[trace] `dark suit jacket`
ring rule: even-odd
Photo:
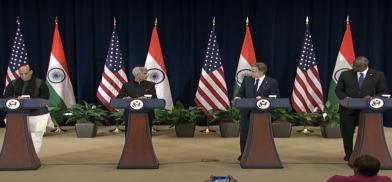
[[[25,93],[22,93],[24,82],[21,78],[14,80],[8,84],[5,90],[4,95],[5,98],[15,98],[22,95],[30,95],[30,98],[40,98],[48,100],[49,98],[49,90],[44,80],[33,77],[32,76],[31,80],[27,81],[27,85],[25,91]],[[39,109],[29,111],[29,115],[32,116],[40,115],[48,113],[48,111],[47,107],[46,107]]]
[[[256,94],[255,89],[255,85],[254,87],[255,80],[254,78],[247,76],[249,77],[244,77],[243,81],[241,85],[239,93],[237,96],[243,98],[255,98],[258,96],[264,97],[268,97],[270,95],[275,95],[279,96],[279,89],[277,80],[274,79],[266,76],[260,86]]]
[[[362,86],[362,89],[359,89],[358,81],[357,72],[350,70],[343,72],[340,76],[336,88],[335,93],[339,99],[343,99],[347,97],[358,98],[362,98],[366,96],[380,96],[388,93],[388,87],[386,79],[383,72],[369,68]],[[340,106],[340,111],[349,109]]]
[[[146,94],[151,94],[152,96],[152,98],[157,98],[156,93],[155,87],[155,83],[149,81],[143,80],[145,81],[140,82],[140,84],[133,80],[124,84],[121,89],[117,97],[118,98],[122,98],[128,96],[132,98],[137,98],[145,95]]]

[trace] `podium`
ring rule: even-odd
[[[244,109],[251,110],[250,118],[249,122],[249,130],[245,148],[242,157],[240,164],[242,168],[283,168],[281,161],[277,152],[273,137],[271,120],[271,116],[270,112],[272,108],[291,108],[290,102],[288,98],[278,98],[276,99],[238,99],[233,101],[233,106],[241,110]]]
[[[129,111],[128,118],[128,123],[124,147],[121,157],[118,163],[118,169],[157,169],[159,166],[159,164],[154,151],[150,132],[148,112],[152,109],[157,108],[161,108],[165,107],[165,99],[113,99],[110,102],[110,106],[114,108],[122,109],[126,109]]]
[[[20,100],[12,98],[8,99],[0,98],[0,109],[8,113],[6,117],[7,119],[6,130],[3,144],[0,156],[0,170],[6,171],[9,170],[34,170],[38,169],[41,165],[40,159],[38,157],[34,148],[34,147],[29,129],[28,118],[28,114],[30,110],[34,109],[38,109],[47,106],[47,100],[41,99],[24,99]]]
[[[392,99],[388,98],[375,98],[371,99],[355,98],[349,98],[347,99],[340,100],[340,105],[350,109],[357,109],[361,110],[359,120],[359,124],[356,142],[355,143],[354,149],[349,161],[349,165],[352,166],[355,159],[361,155],[367,154],[375,157],[380,160],[381,165],[381,169],[392,169],[392,161],[385,138],[384,134],[383,121],[383,116],[382,112],[388,109],[392,108]]]

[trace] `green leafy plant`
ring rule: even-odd
[[[212,121],[225,122],[230,122],[239,123],[240,119],[240,113],[238,109],[234,108],[229,108],[228,110],[224,110],[218,109],[213,110],[210,112],[213,117],[214,117]]]
[[[296,114],[291,110],[276,108],[274,109],[272,109],[271,114],[272,116],[272,120],[276,122],[289,122],[293,124],[296,124],[298,120],[298,117],[296,117]]]
[[[336,125],[340,123],[339,106],[340,105],[333,105],[328,100],[325,104],[324,111],[322,114],[321,118],[324,123],[327,123],[332,125]]]
[[[76,122],[81,123],[92,122],[98,125],[100,125],[109,124],[108,120],[109,118],[108,114],[109,115],[107,111],[103,110],[101,105],[95,106],[97,105],[87,103],[88,102],[84,101],[83,100],[81,104],[77,104],[74,106],[68,109],[69,114],[70,113],[67,117],[66,123],[72,123]]]
[[[193,106],[194,107],[185,108],[183,104],[180,102],[176,102],[175,106],[171,109],[164,109],[156,110],[155,112],[155,116],[156,120],[161,121],[169,122],[171,126],[172,128],[172,126],[184,123],[194,123],[203,118],[204,118],[204,115],[202,111],[199,107]]]
[[[322,115],[322,113],[320,112],[315,112],[307,113],[305,112],[295,113],[295,120],[297,120],[298,124],[305,126],[307,126],[311,125],[312,121],[321,121],[320,119]]]
[[[63,114],[67,113],[68,109],[67,108],[59,107],[48,107],[49,112],[53,122],[55,126],[55,127],[59,127],[60,124],[65,122],[66,120],[66,116]]]

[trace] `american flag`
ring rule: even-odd
[[[112,34],[110,43],[105,64],[100,85],[99,86],[96,95],[103,105],[110,111],[114,111],[115,110],[108,105],[111,99],[117,96],[124,83],[128,82],[127,76],[125,72],[125,64],[122,58],[119,41],[116,32],[116,28],[114,27]]]
[[[319,73],[316,62],[316,59],[308,23],[307,22],[304,38],[303,46],[302,48],[299,62],[297,66],[296,75],[291,100],[294,108],[296,112],[308,112],[323,111],[324,107],[323,103],[324,99]]]
[[[5,83],[5,89],[9,83],[13,80],[18,79],[19,77],[18,69],[22,66],[24,65],[28,65],[28,56],[26,47],[24,42],[20,24],[19,19],[17,21],[17,28],[15,37],[13,42],[9,64],[7,70],[6,78]]]
[[[219,52],[219,47],[218,45],[214,25],[210,33],[206,54],[199,83],[194,101],[205,113],[212,109],[221,109],[225,110],[230,107],[224,75],[224,70],[222,65],[221,58]]]

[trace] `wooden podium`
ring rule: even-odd
[[[7,170],[34,170],[38,169],[41,165],[40,160],[37,155],[34,147],[29,129],[28,116],[29,110],[42,108],[47,106],[47,101],[43,99],[24,99],[20,100],[14,99],[5,99],[1,98],[0,101],[0,109],[7,111],[7,117],[6,130],[3,144],[0,156],[0,170],[6,171]]]
[[[161,108],[165,107],[165,100],[161,99],[112,99],[110,102],[110,106],[114,108],[125,109],[129,110],[127,131],[126,136],[125,142],[122,154],[118,164],[118,169],[156,169],[159,167],[159,163],[157,159],[153,148],[151,136],[150,132],[148,112],[152,109],[157,108]]]
[[[370,100],[361,98],[348,98],[340,101],[340,105],[352,109],[357,109],[361,110],[359,121],[359,125],[356,142],[355,143],[354,150],[351,156],[349,161],[349,165],[352,166],[355,159],[361,155],[367,154],[376,157],[381,163],[381,169],[392,169],[392,161],[385,138],[384,133],[383,120],[383,116],[382,112],[388,109],[392,108],[392,99],[388,98],[375,98]]]
[[[278,98],[276,99],[262,99],[258,100],[254,99],[240,99],[234,100],[233,104],[235,108],[242,109],[246,109],[251,110],[248,136],[245,148],[240,164],[242,168],[283,168],[283,167],[276,149],[272,132],[271,116],[270,112],[272,108],[290,108],[290,102],[288,98]]]

